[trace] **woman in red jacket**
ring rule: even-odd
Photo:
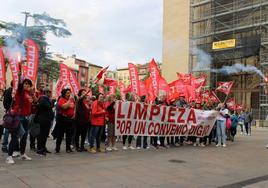
[[[90,148],[89,152],[94,153],[98,152],[102,152],[102,150],[100,148],[101,134],[105,124],[105,114],[106,114],[104,102],[104,96],[101,92],[97,97],[97,101],[96,99],[92,104],[91,124],[91,135],[90,144]],[[96,139],[96,148],[95,150],[94,143]]]
[[[59,127],[59,131],[57,136],[56,145],[56,153],[59,153],[61,144],[64,134],[65,132],[66,136],[66,152],[68,153],[72,152],[71,147],[72,128],[74,116],[75,114],[75,102],[73,98],[72,96],[71,98],[71,90],[69,89],[63,89],[61,93],[61,96],[58,102],[57,107],[58,107],[57,122]]]
[[[20,136],[18,135],[17,131],[11,133],[11,140],[9,144],[8,152],[8,156],[6,160],[6,163],[10,164],[14,164],[15,163],[12,157],[12,156],[14,149],[18,143],[19,136],[20,138],[20,149],[21,159],[24,160],[33,160],[25,154],[26,145],[28,132],[28,118],[31,114],[31,110],[33,99],[33,97],[30,92],[32,86],[32,82],[28,79],[24,79],[22,83],[20,83],[16,92],[13,105],[12,106],[12,110],[20,116],[20,123],[21,123],[19,128],[24,129],[24,134]]]

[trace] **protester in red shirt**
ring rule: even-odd
[[[58,115],[57,119],[58,133],[56,143],[56,153],[59,153],[62,140],[64,136],[64,132],[66,135],[66,152],[68,153],[72,152],[71,147],[71,143],[72,131],[73,121],[75,113],[75,103],[74,99],[71,95],[71,90],[69,89],[63,89],[61,92],[61,96],[58,101],[57,108],[58,106]]]
[[[6,163],[10,164],[14,164],[15,163],[12,157],[13,152],[15,148],[18,143],[18,139],[20,139],[20,151],[21,157],[19,157],[23,160],[33,160],[25,154],[26,145],[28,132],[28,118],[31,114],[31,108],[33,100],[33,97],[30,92],[32,86],[32,82],[28,79],[24,79],[23,82],[18,85],[18,88],[15,95],[14,102],[11,108],[13,112],[17,113],[20,117],[20,123],[21,123],[18,128],[18,131],[14,132],[11,133],[11,140],[9,144],[8,155],[7,160],[6,158]],[[19,135],[18,132],[23,132],[24,130],[24,135]]]
[[[115,108],[116,96],[113,94],[110,95],[110,100],[108,104],[106,110],[107,108],[108,116],[108,147],[105,149],[108,151],[112,151],[112,150],[116,151],[118,150],[115,146],[116,139],[115,134]]]
[[[76,106],[76,113],[75,117],[76,127],[76,133],[75,140],[76,150],[79,152],[87,151],[84,146],[86,135],[90,126],[90,104],[90,99],[88,95],[86,95],[86,91],[85,89],[81,89],[78,93],[78,98],[79,96]],[[81,139],[80,146],[79,145],[79,138],[81,135]]]
[[[89,152],[94,153],[98,152],[102,152],[101,148],[100,147],[101,138],[101,134],[105,125],[105,114],[106,114],[104,102],[104,95],[101,93],[99,93],[98,97],[97,95],[97,100],[95,100],[92,104],[91,124],[91,132],[90,147]],[[96,148],[95,150],[94,143],[96,140]]]

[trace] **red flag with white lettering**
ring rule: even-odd
[[[170,90],[168,94],[168,100],[171,101],[176,99],[179,98],[179,91],[178,93],[176,85],[177,81],[178,80],[174,81],[168,84],[169,86],[169,90]]]
[[[132,63],[128,63],[128,65],[130,77],[131,84],[132,88],[132,92],[137,95],[140,96],[140,82],[138,74],[138,70],[136,66]]]
[[[228,82],[218,82],[217,84],[218,86],[216,90],[217,91],[224,93],[227,95],[231,92],[231,89],[234,83],[235,82],[232,81]]]
[[[185,85],[191,85],[192,83],[192,75],[191,74],[187,74],[177,73],[177,76],[179,80],[182,80]]]
[[[156,63],[154,59],[152,59],[150,63],[149,70],[152,83],[152,85],[153,91],[155,96],[157,97],[159,93],[159,81],[161,74],[160,76],[160,72]]]
[[[38,47],[36,43],[31,39],[27,39],[26,38],[25,43],[27,47],[27,53],[26,58],[27,56],[27,60],[25,63],[22,67],[22,73],[24,78],[30,79],[33,83],[34,86],[37,78],[38,66]]]
[[[60,79],[62,82],[64,88],[68,88],[72,90],[73,93],[72,85],[71,87],[70,81],[70,77],[69,70],[68,66],[62,63],[60,63]]]
[[[79,84],[75,75],[76,74],[72,73],[74,72],[69,69],[69,78],[70,84],[73,90],[75,95],[77,95],[80,89],[80,84]]]
[[[14,92],[12,93],[15,93],[16,89],[17,91],[19,80],[19,63],[17,59],[16,58],[8,57],[9,62],[10,66],[11,73],[12,73],[13,84]]]
[[[0,89],[5,89],[6,85],[6,76],[5,63],[3,50],[0,46]]]

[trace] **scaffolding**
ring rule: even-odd
[[[190,11],[190,47],[194,46],[210,54],[212,58],[212,63],[210,69],[206,70],[209,75],[210,81],[209,85],[212,89],[216,87],[217,81],[226,81],[234,79],[236,82],[234,86],[234,97],[241,103],[246,104],[246,107],[251,107],[258,110],[258,119],[266,119],[268,112],[268,86],[264,79],[255,74],[240,72],[227,77],[218,73],[214,73],[210,71],[213,68],[220,68],[225,65],[231,65],[236,63],[240,63],[246,65],[252,65],[257,67],[266,75],[268,75],[268,0],[191,0]],[[212,50],[212,43],[229,39],[235,39],[236,42],[235,47]],[[196,63],[196,57],[190,52],[190,63],[189,68],[194,73],[194,67]]]

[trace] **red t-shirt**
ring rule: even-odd
[[[61,97],[58,102],[59,112],[61,115],[66,116],[70,118],[72,118],[74,116],[75,106],[75,102],[73,99],[69,99],[71,100],[71,106],[69,108],[65,109],[62,108],[62,104],[63,105],[68,102],[68,99]]]
[[[15,95],[15,100],[14,105],[12,109],[15,112],[22,116],[27,116],[31,115],[31,109],[33,100],[32,96],[31,96],[29,91],[25,90],[24,91],[23,89],[22,94],[24,94],[23,99],[23,101],[21,101],[21,94],[18,93],[18,90]]]

